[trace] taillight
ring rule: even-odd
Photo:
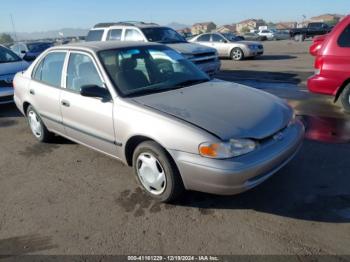
[[[322,57],[320,56],[318,56],[315,61],[314,68],[315,66],[315,74],[318,75],[321,73],[323,66],[324,62]]]

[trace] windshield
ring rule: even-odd
[[[49,48],[53,46],[53,44],[49,43],[29,43],[31,44],[27,44],[27,45],[29,52],[36,53],[42,52]]]
[[[15,54],[15,53],[8,49],[0,46],[0,63],[5,63],[16,62],[21,61],[21,58]]]
[[[118,92],[123,96],[137,96],[151,93],[162,92],[174,89],[181,88],[203,82],[209,81],[209,77],[203,72],[177,52],[165,46],[150,46],[146,47],[139,47],[111,50],[103,51],[99,52],[99,56],[102,63],[110,78],[113,82]]]
[[[182,43],[186,42],[185,38],[183,37],[178,33],[174,30],[169,28],[155,27],[157,28],[146,28],[142,29],[143,32],[149,42],[168,43]]]

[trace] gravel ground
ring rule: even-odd
[[[223,60],[223,70],[217,77],[247,84],[273,93],[288,100],[305,123],[308,130],[305,142],[300,152],[291,163],[258,188],[238,196],[222,197],[188,191],[184,199],[172,205],[156,203],[145,196],[138,188],[129,168],[114,160],[64,139],[59,139],[51,144],[37,144],[24,120],[12,104],[0,107],[0,254],[54,254],[58,255],[121,254],[271,254],[323,255],[330,254],[344,255],[349,254],[350,238],[350,163],[349,159],[350,123],[349,116],[344,115],[338,105],[333,105],[330,98],[308,94],[304,85],[306,78],[312,74],[312,58],[308,54],[309,42],[299,43],[282,41],[264,43],[267,52],[261,58],[239,62]]]

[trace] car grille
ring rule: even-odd
[[[3,87],[12,87],[13,86],[13,82],[11,81],[12,82],[8,82],[4,80],[0,80],[0,88]]]
[[[206,52],[204,53],[200,53],[192,55],[195,56],[190,60],[196,64],[201,64],[205,63],[212,62],[216,61],[217,57],[216,53],[214,52]]]
[[[13,101],[13,96],[11,95],[12,96],[8,96],[0,97],[0,104],[2,102],[6,102]]]

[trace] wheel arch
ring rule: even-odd
[[[134,152],[137,147],[137,146],[146,141],[152,141],[164,148],[170,158],[173,160],[171,156],[164,146],[156,140],[150,137],[142,135],[137,135],[130,137],[125,144],[124,155],[125,153],[125,159],[128,165],[128,166],[132,167],[133,163],[133,156]]]
[[[334,102],[337,102],[340,96],[344,90],[350,83],[350,78],[346,79],[348,80],[345,80],[343,84],[339,87],[335,96]]]
[[[25,115],[27,114],[27,110],[30,105],[31,105],[29,102],[25,101],[24,103],[23,101],[22,109],[23,107],[23,111]]]

